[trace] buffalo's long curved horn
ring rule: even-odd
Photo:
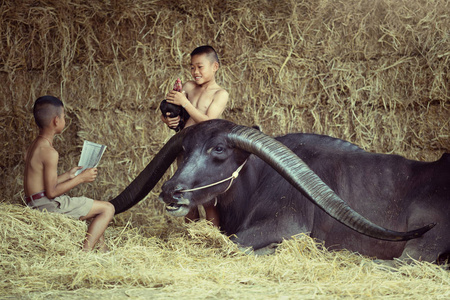
[[[182,150],[182,143],[186,130],[184,130],[173,136],[155,156],[151,162],[146,167],[133,181],[132,183],[115,198],[110,201],[115,206],[115,214],[117,214],[127,210],[139,202],[148,194],[161,178]]]
[[[403,232],[398,232],[386,229],[375,224],[365,218],[351,208],[308,167],[297,155],[284,145],[273,138],[266,135],[255,129],[237,125],[228,134],[230,140],[236,147],[257,155],[281,174],[286,180],[303,193],[314,203],[335,219],[350,228],[365,235],[384,240],[393,241],[403,241],[419,237],[432,228],[436,224],[431,224],[413,231]]]

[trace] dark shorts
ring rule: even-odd
[[[70,197],[66,195],[62,195],[51,200],[45,196],[39,199],[33,200],[26,205],[31,208],[41,210],[41,211],[46,210],[49,212],[54,212],[68,215],[74,218],[79,219],[79,218],[87,215],[93,206],[94,200],[86,197]]]

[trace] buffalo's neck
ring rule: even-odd
[[[218,196],[218,208],[220,216],[220,226],[222,230],[228,234],[233,234],[240,230],[240,229],[249,217],[249,213],[252,207],[252,199],[257,190],[260,179],[261,170],[264,166],[262,161],[252,155],[248,158],[248,161],[231,187],[227,192]]]
[[[242,176],[227,193],[221,196],[219,209],[221,230],[228,235],[236,235],[234,240],[245,247],[250,246],[257,248],[266,246],[271,243],[279,243],[284,238],[289,238],[295,234],[311,232],[314,219],[314,213],[317,207],[300,193],[273,168],[258,158],[251,160]]]

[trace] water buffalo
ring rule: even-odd
[[[299,233],[307,233],[312,237],[324,242],[329,249],[346,249],[383,260],[414,258],[432,262],[446,258],[450,251],[450,154],[444,154],[440,160],[433,162],[422,162],[409,160],[397,155],[369,153],[349,142],[323,135],[297,133],[274,138],[268,136],[253,128],[237,125],[224,120],[210,120],[185,129],[170,139],[145,169],[121,194],[111,201],[118,214],[139,202],[154,186],[177,156],[181,156],[177,172],[162,187],[160,198],[166,205],[167,213],[176,216],[185,216],[192,207],[214,201],[220,211],[220,229],[242,247],[252,247],[256,250],[263,249]]]

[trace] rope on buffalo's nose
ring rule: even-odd
[[[222,193],[225,193],[231,186],[234,180],[238,177],[239,173],[247,161],[246,159],[238,168],[235,172],[233,172],[231,176],[227,178],[217,182],[203,186],[195,188],[182,190],[178,191],[180,192],[190,192],[199,190],[211,187],[225,182],[229,180],[230,180],[230,182],[228,186]]]

